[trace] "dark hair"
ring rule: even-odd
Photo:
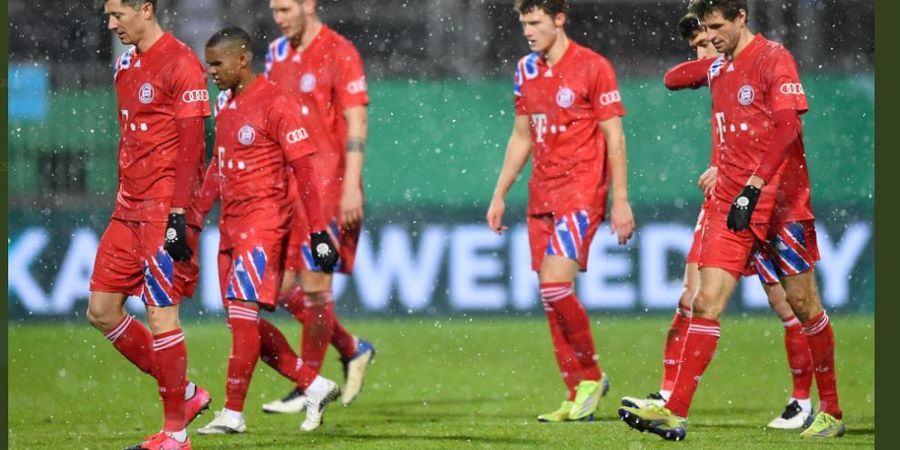
[[[567,14],[569,9],[569,0],[516,0],[514,10],[521,15],[527,14],[528,13],[535,9],[541,10],[548,14],[549,16],[554,17],[558,14],[562,13]]]
[[[747,0],[691,0],[688,10],[700,19],[712,14],[718,10],[726,20],[733,21],[742,9],[749,15]]]
[[[150,3],[153,7],[154,14],[156,11],[156,0],[121,0],[122,5],[130,7],[136,10],[138,9],[146,3]]]
[[[677,30],[682,38],[688,40],[692,39],[694,35],[702,30],[702,26],[697,16],[691,13],[688,13],[679,19],[677,26]]]
[[[207,49],[226,43],[239,45],[248,52],[252,52],[252,40],[249,34],[241,28],[236,26],[229,26],[218,31],[210,37],[206,44]]]

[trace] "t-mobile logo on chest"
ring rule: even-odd
[[[548,132],[552,134],[561,133],[567,130],[566,125],[560,125],[548,124],[548,119],[546,114],[533,114],[530,116],[531,124],[535,131],[535,143],[544,143],[544,137]]]

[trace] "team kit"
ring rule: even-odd
[[[202,62],[192,49],[159,26],[156,0],[106,0],[107,27],[129,48],[116,60],[114,78],[120,136],[117,202],[96,254],[87,318],[126,359],[157,381],[163,412],[163,428],[132,449],[191,449],[187,426],[214,404],[208,391],[187,378],[187,351],[178,315],[181,299],[192,297],[198,278],[197,240],[208,211],[220,202],[218,264],[220,291],[232,340],[222,406],[197,434],[241,434],[248,429],[243,413],[252,375],[260,359],[287,380],[287,396],[261,405],[266,413],[306,414],[299,428],[308,433],[321,425],[326,408],[335,400],[349,406],[361,391],[366,371],[376,354],[371,342],[346,330],[335,314],[332,286],[334,273],[351,274],[364,214],[362,171],[366,148],[368,95],[362,58],[352,43],[319,20],[316,0],[270,0],[269,7],[282,36],[267,45],[263,74],[254,72],[253,38],[239,27],[225,27],[208,38]],[[834,333],[818,293],[814,269],[819,258],[800,116],[809,109],[795,60],[787,48],[750,30],[747,0],[692,0],[675,30],[695,57],[668,70],[663,81],[668,89],[710,89],[711,157],[697,183],[704,196],[684,274],[684,287],[663,344],[663,377],[658,390],[648,395],[622,397],[618,415],[627,426],[671,440],[686,439],[692,398],[716,351],[722,313],[741,276],[757,276],[785,330],[784,341],[794,388],[783,413],[767,425],[772,428],[799,430],[801,438],[833,438],[845,433],[836,385]],[[532,163],[526,216],[532,269],[536,272],[557,364],[568,393],[557,409],[536,416],[539,422],[591,421],[611,382],[598,357],[588,315],[572,288],[576,275],[587,270],[588,251],[600,224],[606,220],[621,246],[630,240],[636,227],[629,200],[623,100],[612,63],[600,54],[571,40],[565,33],[569,0],[517,0],[514,7],[531,53],[517,61],[511,92],[516,117],[485,221],[496,234],[506,232],[504,198],[527,163]],[[281,307],[302,325],[300,352],[296,352],[280,329],[259,313]],[[345,376],[342,385],[319,374],[329,345],[339,353]],[[148,310],[146,326],[124,311],[127,297],[138,296]],[[211,161],[205,162],[205,120],[214,115],[215,137]],[[206,77],[211,78],[221,93],[211,100]],[[816,410],[810,397],[813,381],[819,393]]]

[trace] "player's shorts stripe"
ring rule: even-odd
[[[578,258],[578,252],[573,238],[568,225],[565,220],[561,220],[557,225],[555,231],[560,243],[562,246],[566,257],[577,260]],[[562,229],[559,225],[563,225]]]
[[[796,242],[805,249],[807,248],[807,244],[803,226],[799,223],[795,222],[789,224],[784,228],[785,234],[789,235]]]
[[[555,239],[556,241],[555,235],[552,235],[549,240],[546,252],[545,251],[546,255],[549,255],[554,256],[558,254],[558,251],[555,244]]]
[[[782,264],[782,270],[785,275],[791,275],[804,272],[809,269],[809,265],[800,254],[789,246],[778,236],[776,239],[776,247],[778,251],[779,258]]]
[[[234,287],[233,284],[233,280],[229,278],[226,289],[226,298],[232,299],[238,297]]]
[[[233,270],[235,279],[237,280],[237,285],[243,295],[240,298],[244,300],[249,300],[254,301],[258,299],[256,287],[247,270],[242,256],[240,255]]]
[[[172,304],[172,301],[168,294],[153,274],[145,264],[144,281],[145,291],[149,292],[151,298],[146,298],[145,302],[154,306],[168,306]]]
[[[565,219],[567,222],[566,227],[571,233],[574,243],[576,250],[582,248],[583,235],[578,225],[575,212],[565,217]]]
[[[321,271],[315,263],[310,247],[306,244],[301,244],[301,250],[303,257],[306,263],[306,268],[311,271]]]
[[[779,275],[774,264],[770,259],[759,252],[754,253],[755,265],[760,281],[766,284],[773,284],[779,282]]]
[[[155,266],[163,276],[168,286],[172,286],[174,279],[174,264],[170,255],[164,250],[160,248],[152,259]]]
[[[579,210],[575,215],[577,222],[579,233],[582,238],[587,235],[588,229],[590,222],[587,212],[584,210]]]
[[[252,264],[257,274],[257,277],[261,284],[267,265],[267,257],[264,250],[260,245],[251,250]]]

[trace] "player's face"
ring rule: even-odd
[[[525,14],[521,14],[520,19],[523,29],[523,33],[528,41],[529,46],[532,51],[543,53],[547,52],[554,44],[561,28],[565,21],[565,14],[559,14],[554,18],[549,15],[540,8],[535,8]]]
[[[702,21],[707,33],[707,38],[714,46],[718,52],[732,55],[740,40],[742,31],[746,22],[746,12],[741,10],[733,22],[725,19],[720,11],[716,11],[704,17]]]
[[[274,21],[283,34],[290,39],[297,39],[302,36],[307,27],[308,19],[310,15],[310,7],[314,8],[314,3],[310,0],[270,0],[270,8],[272,11]]]
[[[206,61],[208,68],[208,72],[216,86],[221,90],[231,89],[237,85],[241,78],[241,70],[247,66],[242,55],[246,54],[243,50],[237,49],[232,46],[225,44],[205,48],[205,55]]]
[[[122,4],[121,0],[109,0],[105,2],[104,11],[104,15],[107,16],[107,25],[109,30],[116,33],[122,44],[129,45],[136,44],[141,38],[147,23],[147,19],[153,14],[150,11],[150,3],[145,3],[138,10]]]
[[[711,58],[719,56],[713,44],[709,41],[705,30],[701,30],[693,35],[689,42],[690,47],[696,52],[698,60],[699,59]]]

